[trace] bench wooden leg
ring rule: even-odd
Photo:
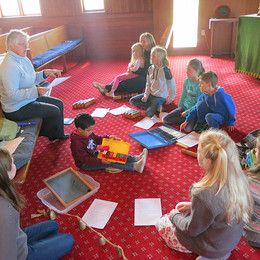
[[[18,170],[17,171],[16,175],[13,181],[14,181],[15,184],[22,184],[24,183],[27,176],[30,164],[30,161],[28,161],[27,164],[26,164],[21,168]]]
[[[68,68],[66,60],[66,55],[63,55],[62,58],[63,67],[63,71],[65,74],[68,70]]]

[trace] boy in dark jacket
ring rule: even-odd
[[[234,129],[236,108],[233,100],[231,96],[225,92],[224,88],[217,86],[218,78],[215,73],[210,71],[201,75],[200,82],[200,89],[202,93],[199,97],[197,103],[189,112],[184,123],[181,124],[180,129],[189,132],[193,130],[201,130],[205,127],[219,128],[222,126],[227,126],[229,131],[233,131]]]
[[[94,119],[90,114],[82,113],[77,115],[74,121],[76,129],[72,132],[71,137],[71,150],[76,166],[84,170],[94,170],[112,168],[117,169],[121,169],[131,171],[136,171],[142,173],[145,165],[148,153],[148,151],[145,147],[140,155],[136,156],[128,156],[126,164],[112,163],[102,159],[102,160],[97,158],[98,154],[97,146],[102,144],[102,138],[116,138],[112,136],[99,136],[94,134],[93,130],[95,123]]]

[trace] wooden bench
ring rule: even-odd
[[[65,26],[60,26],[53,29],[43,32],[30,36],[29,45],[28,57],[32,62],[36,70],[40,70],[47,65],[58,59],[62,59],[63,67],[63,71],[67,73],[68,69],[66,59],[66,55],[77,48],[82,47],[82,59],[85,55],[85,50],[83,42],[83,38],[71,39],[68,37],[67,30]]]

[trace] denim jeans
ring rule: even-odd
[[[164,123],[169,124],[179,125],[183,123],[185,121],[185,117],[183,117],[182,118],[181,113],[185,111],[186,110],[182,107],[179,107],[171,111],[168,115],[164,117],[164,120],[163,118]]]
[[[113,168],[125,170],[130,171],[134,171],[134,164],[136,161],[136,157],[134,156],[129,155],[127,159],[127,160],[126,164],[114,163],[110,163],[108,164],[102,163],[94,165],[82,165],[80,168],[84,170],[100,170],[109,168]]]
[[[7,119],[15,121],[20,121],[35,118],[42,118],[42,124],[40,132],[40,135],[45,136],[52,138],[58,138],[64,136],[64,129],[63,102],[56,98],[44,96],[40,96],[35,101],[28,104],[24,106],[17,111],[9,113],[4,113]]]
[[[71,251],[74,244],[74,240],[71,234],[62,234],[58,232],[58,224],[54,221],[50,220],[48,221],[40,222],[40,223],[32,225],[24,229],[27,236],[28,252],[27,260],[55,260],[59,259],[67,254]]]
[[[135,96],[130,99],[130,103],[135,106],[140,108],[146,111],[146,115],[149,117],[152,117],[156,112],[160,112],[160,110],[162,106],[166,99],[161,97],[154,96],[150,94],[146,102],[142,102],[141,100],[144,95],[145,94],[141,94],[136,96]]]
[[[223,126],[224,121],[224,117],[217,113],[207,113],[205,117],[205,119],[209,127],[215,128],[219,129],[222,124]]]

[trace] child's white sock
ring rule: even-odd
[[[140,160],[134,163],[134,170],[140,173],[142,173],[144,169],[146,162],[148,154],[148,150],[146,149],[144,149],[143,153],[144,151],[143,155]]]

